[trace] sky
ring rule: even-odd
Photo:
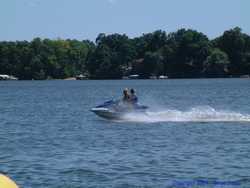
[[[94,41],[99,33],[103,33],[110,34],[115,33],[126,34],[131,38],[139,36],[145,33],[152,32],[159,29],[168,32],[174,32],[181,28],[189,28],[202,32],[212,39],[221,35],[224,31],[237,26],[242,28],[243,33],[250,34],[250,0],[0,0],[0,41],[31,40],[36,37],[55,39],[59,38],[66,39],[90,40]]]

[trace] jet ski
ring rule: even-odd
[[[148,108],[147,106],[141,105],[137,103],[133,104],[125,103],[121,100],[111,100],[104,102],[104,103],[93,108],[90,110],[93,112],[97,115],[103,118],[108,119],[116,120],[120,120],[124,119],[127,114],[134,113],[145,113]]]

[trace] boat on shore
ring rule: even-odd
[[[0,80],[18,80],[18,78],[14,76],[10,75],[6,75],[0,74]]]

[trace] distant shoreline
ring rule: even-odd
[[[3,81],[3,82],[6,81],[16,82],[19,81],[110,81],[115,80],[120,81],[124,80],[125,81],[136,81],[149,80],[156,81],[173,80],[196,80],[213,79],[250,79],[250,77],[210,77],[206,78],[202,77],[204,78],[176,78],[160,79],[86,79],[82,80],[72,79],[49,79],[37,80],[33,79],[27,80],[0,80],[0,82]]]
[[[35,38],[31,41],[4,41],[0,42],[0,76],[12,75],[21,80],[42,80],[62,78],[69,80],[80,79],[78,80],[91,79],[99,80],[108,79],[146,79],[150,78],[155,79],[184,79],[189,78],[193,79],[206,78],[250,77],[250,36],[242,31],[240,27],[236,27],[226,31],[220,36],[211,41],[204,33],[191,29],[180,29],[175,32],[167,33],[162,30],[158,30],[151,33],[147,33],[135,38],[130,38],[124,34],[117,33],[108,35],[104,33],[100,33],[97,37],[95,42],[86,40],[58,39],[54,40],[48,39]]]

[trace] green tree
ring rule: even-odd
[[[222,51],[219,49],[214,49],[210,55],[209,55],[204,63],[204,68],[203,72],[204,72],[206,77],[223,77],[227,76],[228,72],[228,68],[229,62],[227,54]]]
[[[142,63],[140,64],[139,69],[139,73],[142,78],[149,78],[151,76],[157,76],[163,72],[163,61],[162,63],[163,58],[162,57],[159,53],[155,52],[146,52],[145,57]]]
[[[219,48],[223,51],[227,53],[228,56],[231,63],[229,66],[229,70],[231,74],[236,75],[247,73],[249,74],[250,72],[246,71],[246,67],[249,65],[245,65],[249,63],[249,62],[247,57],[250,52],[250,40],[248,35],[242,33],[241,28],[237,27],[234,28],[224,32],[222,36],[217,38],[213,41],[214,46]]]
[[[209,54],[210,50],[210,43],[207,37],[203,34],[194,30],[189,30],[181,29],[176,32],[169,34],[167,44],[169,49],[168,52],[171,53],[171,57],[168,62],[167,68],[168,66],[168,73],[170,77],[200,77],[203,69],[203,63],[206,59]]]
[[[161,48],[166,44],[167,38],[166,32],[161,30],[158,30],[151,33],[144,34],[140,37],[138,37],[132,40],[133,43],[136,49],[137,53],[136,59],[137,58],[143,58],[146,52],[155,52],[159,50]]]

